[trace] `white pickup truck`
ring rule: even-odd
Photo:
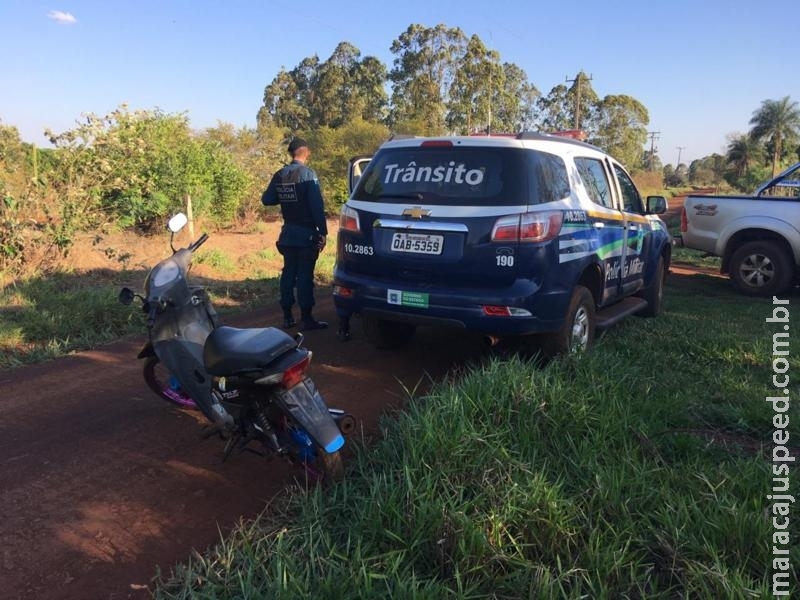
[[[727,273],[744,294],[755,296],[771,296],[784,292],[796,282],[800,266],[800,162],[757,189],[753,196],[688,195],[684,203],[681,221],[681,235],[676,238],[676,245],[699,250],[721,257],[721,272]]]

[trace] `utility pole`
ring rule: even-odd
[[[682,150],[686,148],[685,147],[679,146],[677,148],[679,152],[678,153],[678,157],[676,165],[676,169],[677,171],[677,167],[680,165],[680,161]]]
[[[566,83],[576,83],[576,95],[574,115],[574,128],[579,131],[580,127],[580,112],[581,88],[583,80],[592,81],[592,76],[585,77],[587,76],[581,71],[576,75],[575,79],[565,78]]]
[[[650,156],[650,170],[653,171],[654,169],[654,154],[656,149],[655,146],[655,141],[660,135],[660,131],[651,131],[647,133],[647,134],[651,141]]]

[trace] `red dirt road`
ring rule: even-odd
[[[120,341],[95,350],[39,365],[0,371],[0,507],[0,597],[7,599],[138,599],[151,597],[147,590],[158,567],[163,573],[188,558],[192,547],[202,551],[243,518],[255,517],[282,487],[292,480],[294,470],[281,460],[270,461],[250,453],[238,454],[221,464],[223,444],[216,438],[201,440],[202,424],[194,413],[173,409],[150,392],[141,378],[141,364],[135,357],[145,337]],[[480,339],[463,334],[421,331],[409,347],[398,352],[376,352],[361,338],[360,323],[354,322],[354,339],[344,344],[335,340],[334,329],[307,333],[305,345],[315,352],[310,373],[329,405],[351,412],[366,431],[375,432],[379,415],[392,406],[401,406],[407,392],[461,363],[478,360],[489,351]],[[226,320],[231,325],[245,327],[278,324],[278,311],[270,309]],[[334,321],[332,302],[320,289],[317,317]]]

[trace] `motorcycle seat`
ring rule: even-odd
[[[204,345],[204,361],[206,369],[211,375],[226,376],[262,370],[279,357],[297,346],[297,342],[282,330],[273,327],[241,329],[222,325],[211,332]]]

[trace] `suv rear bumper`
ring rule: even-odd
[[[415,324],[461,328],[484,334],[507,336],[520,335],[557,330],[561,325],[570,298],[568,291],[543,294],[540,287],[533,280],[519,280],[505,289],[448,288],[430,285],[422,287],[406,284],[398,286],[396,282],[381,282],[372,277],[363,279],[352,275],[343,275],[339,270],[334,276],[334,303],[340,317],[348,317],[354,314],[370,315],[393,321]],[[412,306],[391,304],[387,301],[391,290],[424,297],[428,306]],[[483,306],[506,307],[528,310],[527,315],[501,316],[486,315]],[[341,287],[350,291],[347,295],[341,293]]]

